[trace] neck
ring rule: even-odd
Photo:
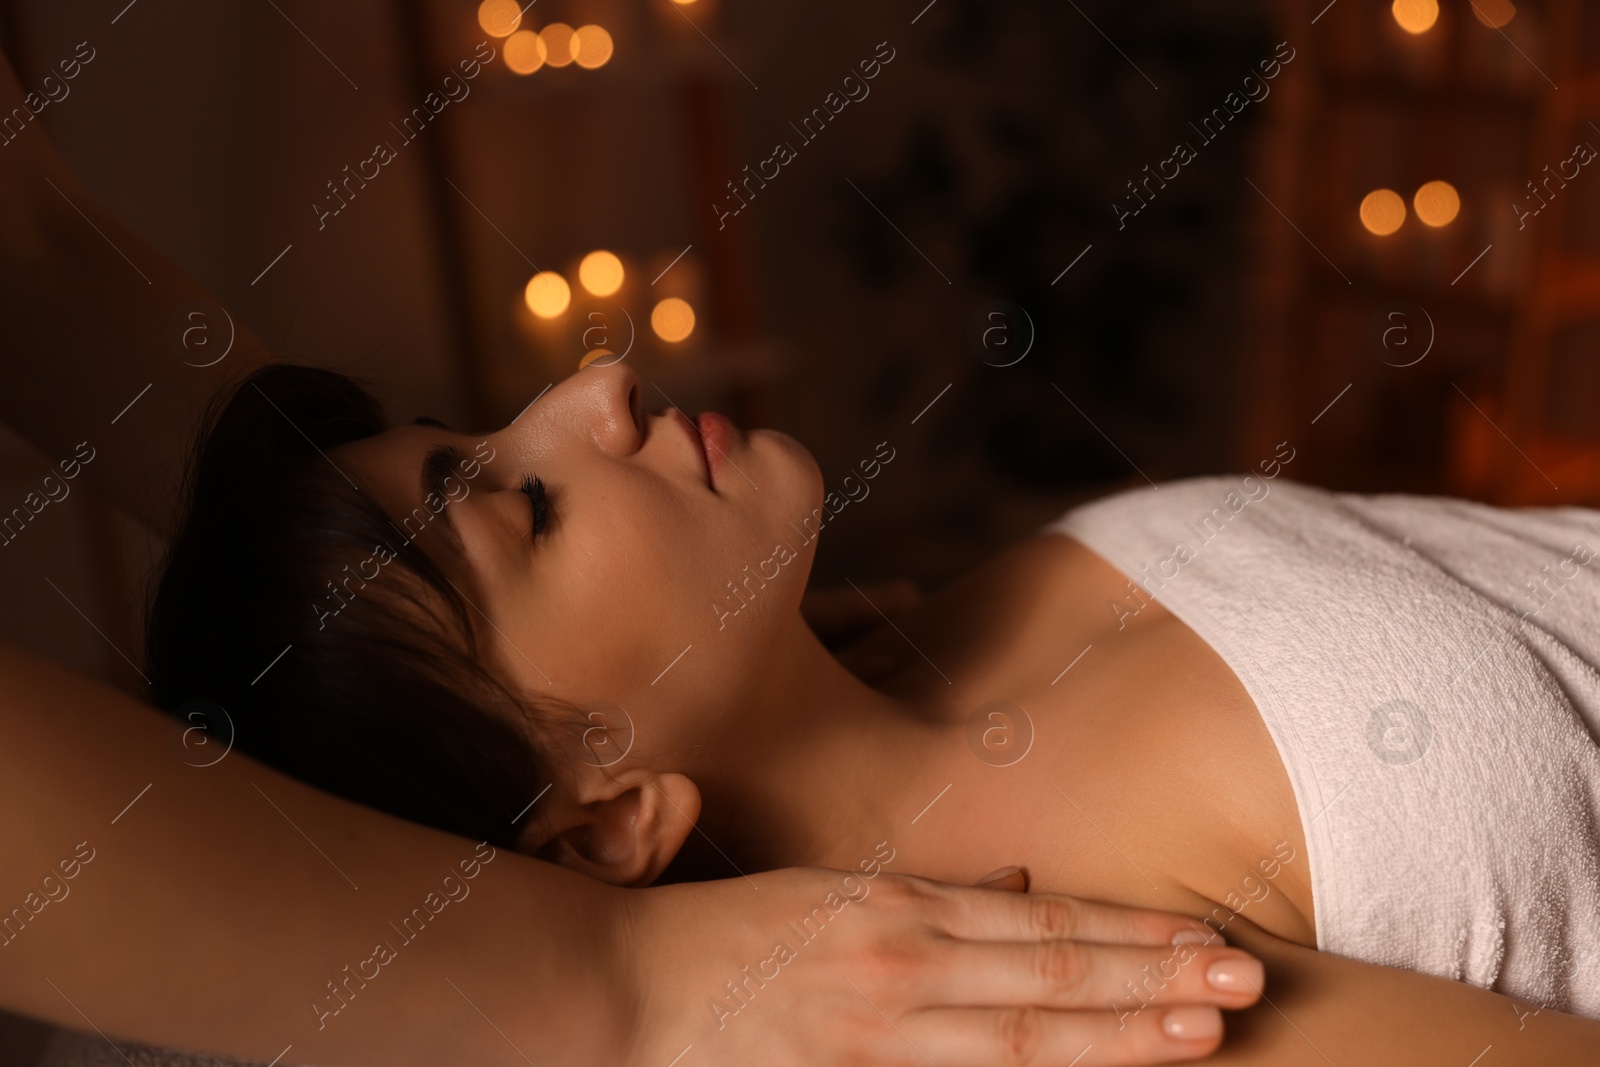
[[[736,720],[719,729],[694,775],[703,795],[699,859],[730,874],[729,860],[741,873],[787,866],[856,867],[893,826],[903,826],[921,804],[938,760],[961,742],[922,705],[886,695],[859,680],[840,664],[796,613],[792,627],[763,669],[755,691],[742,698]]]

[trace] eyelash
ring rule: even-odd
[[[549,518],[549,505],[544,485],[537,476],[525,475],[519,488],[530,500],[532,515],[532,534],[536,538],[547,529]]]

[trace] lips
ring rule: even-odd
[[[732,443],[735,430],[730,420],[716,412],[706,411],[697,416],[695,422],[702,451],[705,458],[709,483],[714,490],[724,465],[727,452]]]
[[[672,407],[665,410],[665,416],[684,429],[690,443],[701,458],[705,471],[707,485],[715,491],[716,483],[716,473],[721,469],[721,456],[717,454],[714,448],[726,448],[726,429],[719,429],[717,438],[709,436],[703,426],[704,414],[693,420],[678,408]]]

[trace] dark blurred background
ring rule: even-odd
[[[896,0],[892,3],[629,0],[395,0],[201,2],[196,0],[3,1],[0,34],[26,88],[91,52],[39,118],[96,196],[208,285],[231,312],[290,357],[353,372],[376,384],[397,418],[429,413],[463,426],[497,427],[587,356],[627,353],[647,383],[647,399],[788,429],[815,450],[831,488],[886,441],[896,457],[828,529],[817,564],[819,582],[909,576],[932,587],[1082,500],[1123,486],[1257,466],[1289,442],[1287,477],[1344,489],[1458,494],[1505,504],[1595,503],[1600,493],[1600,179],[1585,166],[1600,141],[1600,6],[1569,0],[1232,0]],[[0,554],[3,637],[135,690],[139,608],[160,543],[81,488]],[[0,505],[21,500],[52,461],[9,435],[0,438]],[[731,191],[782,142],[794,152],[771,179]],[[349,178],[379,145],[394,152],[369,181]],[[494,53],[468,81],[460,62]]]
[[[40,121],[97,196],[204,282],[232,313],[292,358],[348,370],[375,384],[398,419],[429,412],[461,426],[498,427],[590,354],[626,354],[646,381],[646,399],[788,430],[812,447],[832,487],[886,441],[896,457],[823,537],[818,582],[907,575],[933,586],[1080,500],[1125,485],[1254,466],[1290,442],[1288,477],[1349,490],[1463,494],[1511,505],[1593,501],[1600,491],[1600,368],[1594,355],[1600,291],[1600,183],[1583,164],[1600,137],[1600,9],[1568,0],[1312,0],[1308,3],[917,0],[875,4],[644,0],[413,0],[4,2],[0,33],[26,87],[57,85]],[[81,491],[0,555],[5,637],[129,684],[143,584],[161,545]],[[0,502],[22,497],[50,462],[9,437],[0,451]],[[92,55],[65,81],[58,62]],[[493,54],[470,79],[461,63]],[[794,156],[765,164],[782,141]]]
[[[292,359],[328,365],[373,381],[399,419],[429,412],[460,426],[499,426],[588,355],[625,352],[646,381],[647,400],[788,429],[815,450],[831,488],[886,441],[896,457],[828,529],[817,581],[908,576],[932,587],[1083,499],[1121,486],[1255,466],[1288,441],[1291,478],[1352,490],[1452,493],[1512,504],[1594,501],[1600,487],[1596,327],[1600,322],[1600,186],[1580,146],[1600,143],[1599,9],[1570,0],[1312,0],[1308,3],[914,0],[870,4],[636,0],[396,0],[5,2],[0,32],[26,87],[39,87],[64,58],[93,54],[39,118],[97,197],[210,286],[227,308]],[[130,686],[143,584],[162,546],[80,490],[0,554],[4,636]],[[9,437],[0,450],[0,504],[34,488],[49,460]],[[461,62],[493,54],[469,81]],[[783,141],[794,158],[764,164]]]

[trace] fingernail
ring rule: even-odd
[[[1236,957],[1216,961],[1206,971],[1208,983],[1215,989],[1226,992],[1258,992],[1262,989],[1264,977],[1263,965],[1257,960],[1247,957]]]
[[[1008,878],[1018,873],[1021,869],[1016,866],[1006,866],[993,872],[981,879],[975,884],[982,886]]]
[[[1214,944],[1227,944],[1219,933],[1213,932],[1208,929],[1202,930],[1189,928],[1177,932],[1173,935],[1171,943],[1175,945],[1195,943]]]
[[[1218,1008],[1207,1006],[1186,1006],[1172,1009],[1166,1012],[1162,1022],[1162,1028],[1169,1037],[1182,1040],[1207,1040],[1216,1038],[1222,1031],[1222,1018]]]

